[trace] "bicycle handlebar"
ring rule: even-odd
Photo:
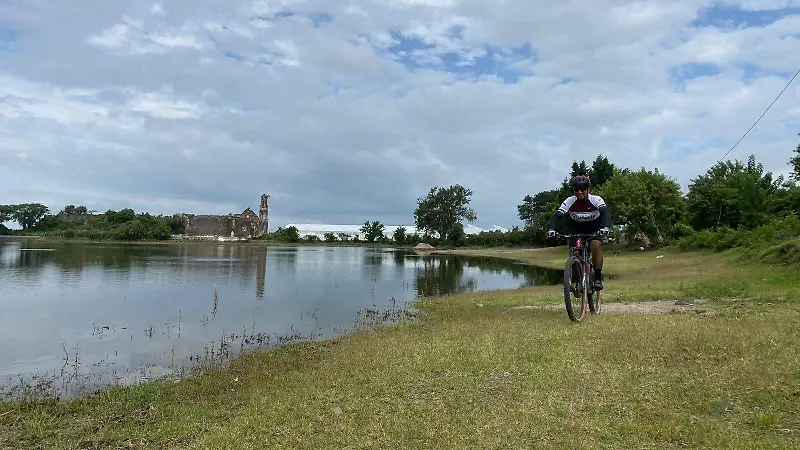
[[[580,233],[566,234],[556,233],[556,238],[564,238],[585,237],[583,238],[590,237],[599,237],[602,235],[599,233]]]

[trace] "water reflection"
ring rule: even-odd
[[[222,245],[215,243],[186,243],[163,245],[111,245],[60,243],[0,238],[0,335],[0,382],[44,372],[91,374],[95,385],[134,381],[142,376],[183,370],[199,358],[232,354],[252,346],[272,345],[294,339],[329,338],[354,327],[365,312],[377,316],[380,311],[407,308],[412,298],[480,289],[490,290],[559,282],[560,271],[544,271],[502,260],[416,254],[412,252],[350,247],[268,247],[257,245]]]

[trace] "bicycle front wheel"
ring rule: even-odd
[[[594,290],[594,276],[592,273],[589,280],[587,298],[590,311],[593,314],[600,314],[601,310],[602,301],[601,296],[601,290]]]
[[[586,300],[586,280],[584,280],[583,262],[572,254],[567,260],[564,271],[564,295],[566,310],[571,321],[576,322],[582,321],[585,315],[587,303]]]

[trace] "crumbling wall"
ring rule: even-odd
[[[259,237],[266,233],[268,228],[268,195],[262,194],[259,215],[249,208],[245,209],[241,214],[215,215],[203,215],[181,214],[187,236],[206,236],[246,238]]]
[[[200,215],[184,214],[183,217],[185,228],[185,234],[189,236],[221,236],[228,237],[249,238],[255,236],[258,219],[251,217],[245,217],[238,215]]]

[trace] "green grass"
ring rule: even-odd
[[[797,448],[800,444],[800,312],[797,302],[800,280],[795,268],[739,262],[733,255],[666,252],[661,260],[652,251],[606,256],[607,301],[637,301],[654,299],[703,298],[716,313],[712,316],[691,313],[650,316],[601,315],[588,317],[582,324],[570,324],[563,309],[509,309],[513,306],[563,302],[559,286],[449,296],[420,302],[421,319],[371,332],[357,332],[331,342],[303,343],[238,358],[227,368],[175,383],[154,383],[132,388],[116,388],[79,401],[0,404],[0,448],[348,448]],[[563,268],[563,249],[545,250],[489,250],[471,253],[493,254]]]

